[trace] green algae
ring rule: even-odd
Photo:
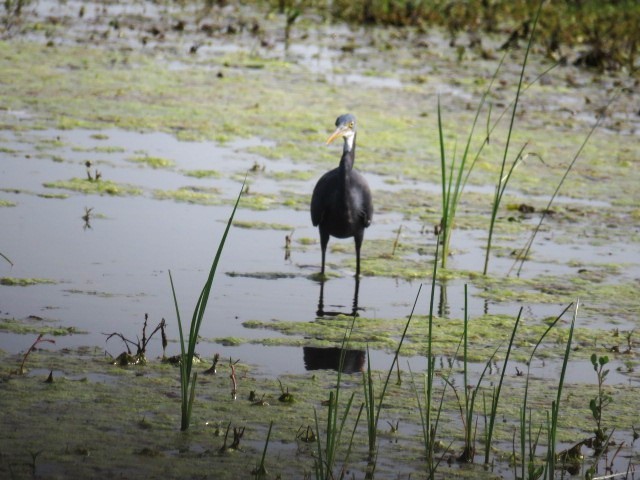
[[[49,322],[39,318],[29,317],[27,319],[21,320],[10,318],[0,318],[0,331],[22,335],[31,334],[57,336],[62,336],[88,333],[74,327],[69,327],[53,326],[48,324]]]
[[[176,190],[153,190],[153,197],[159,200],[173,200],[177,202],[181,202],[202,205],[219,205],[223,203],[223,200],[220,195],[218,190],[214,188],[188,187],[182,187]]]
[[[26,278],[4,277],[0,277],[0,285],[7,286],[18,286],[23,287],[44,284],[53,284],[57,283],[55,280],[43,278]]]
[[[292,226],[284,224],[277,223],[273,223],[257,221],[240,221],[236,220],[232,223],[235,227],[247,229],[266,230],[274,230],[291,231],[295,229]]]
[[[36,464],[46,463],[48,471],[65,477],[110,476],[115,475],[172,478],[211,475],[221,479],[247,477],[259,460],[269,424],[273,422],[266,465],[270,473],[287,478],[300,478],[313,468],[315,445],[300,440],[299,431],[313,424],[314,408],[323,422],[326,414],[322,403],[335,386],[336,372],[320,370],[299,375],[284,375],[277,380],[256,376],[252,368],[242,363],[235,365],[239,391],[236,399],[230,395],[229,366],[221,361],[216,375],[198,375],[199,387],[194,406],[194,420],[188,433],[179,432],[178,380],[175,367],[154,360],[143,366],[115,367],[106,361],[100,349],[83,349],[75,351],[35,351],[28,359],[32,374],[18,377],[9,375],[22,358],[3,354],[0,358],[0,405],[5,413],[0,420],[2,426],[0,473],[29,473],[29,452],[40,451]],[[379,447],[377,473],[382,476],[393,475],[398,464],[409,472],[421,472],[424,466],[420,431],[407,426],[420,424],[412,378],[403,367],[398,373],[400,381],[389,384],[380,420],[397,423],[401,427],[393,432],[380,431],[382,441]],[[558,440],[570,442],[591,436],[593,427],[586,412],[594,387],[569,384],[565,386]],[[505,379],[503,395],[513,400],[499,404],[499,414],[503,421],[497,423],[494,437],[496,459],[508,458],[523,388],[524,378],[511,375]],[[453,456],[462,445],[463,437],[456,395],[437,377],[450,373],[450,368],[446,364],[438,366],[434,389],[438,399],[444,392],[439,435]],[[606,410],[605,424],[619,433],[630,430],[636,416],[636,390],[630,385],[620,385],[611,391],[612,401]],[[532,416],[535,424],[544,423],[544,414],[555,398],[555,379],[532,378],[528,402],[537,406]],[[354,439],[351,472],[365,471],[368,445],[365,425],[359,424]],[[357,375],[343,375],[343,402],[353,392],[356,404],[364,401],[360,379]],[[224,449],[226,426],[246,428],[238,450]],[[488,373],[481,393],[491,395],[490,382],[497,380],[498,373]],[[466,471],[474,478],[497,478],[472,466]],[[376,391],[381,387],[385,372],[372,372]],[[279,401],[284,390],[297,400],[291,403]],[[345,418],[348,432],[355,423],[355,413]],[[446,470],[449,475],[458,475],[454,466]],[[53,383],[43,382],[51,370]],[[61,432],[68,440],[60,443]],[[144,465],[139,464],[141,455],[145,457]]]
[[[5,207],[15,207],[17,204],[14,202],[13,202],[6,200],[0,199],[0,208]]]
[[[163,168],[170,168],[175,166],[175,162],[172,160],[160,157],[150,156],[144,155],[146,156],[138,156],[127,158],[128,161],[139,164],[143,165],[148,166],[154,169]]]
[[[221,178],[221,174],[218,171],[209,169],[201,169],[199,170],[187,170],[181,171],[184,175],[197,178]]]
[[[39,193],[41,194],[37,194],[37,196],[42,198],[49,199],[65,199],[69,198],[69,195],[65,193]]]
[[[277,320],[263,321],[252,320],[243,322],[243,327],[251,329],[263,329],[280,333],[285,336],[275,339],[252,340],[253,343],[276,345],[303,346],[320,346],[339,345],[343,338],[344,330],[353,318],[348,316],[340,316],[329,319],[317,319],[312,322],[281,321]],[[496,348],[507,344],[516,318],[502,315],[484,315],[471,319],[469,330],[469,346],[468,361],[481,362],[489,358]],[[381,350],[391,353],[397,348],[399,336],[406,324],[406,319],[377,319],[358,317],[349,344],[349,348]],[[463,330],[462,320],[447,318],[434,318],[432,343],[434,351],[439,355],[456,356]],[[574,355],[578,359],[590,354],[589,348],[596,348],[604,352],[613,345],[619,345],[623,348],[623,340],[617,335],[617,331],[581,327],[575,329],[574,340],[576,347]],[[523,322],[519,329],[511,355],[515,361],[526,362],[532,349],[547,328],[547,324],[543,322]],[[409,357],[424,355],[425,338],[427,334],[427,322],[424,316],[414,316],[402,346],[401,354]],[[567,327],[558,327],[551,332],[539,354],[542,358],[557,358],[562,353],[567,337]],[[498,352],[497,359],[501,358],[504,352]]]
[[[92,194],[116,196],[134,196],[141,195],[142,191],[139,187],[107,180],[89,180],[85,178],[78,178],[76,177],[69,180],[65,180],[43,183],[44,187],[69,190],[85,194]]]

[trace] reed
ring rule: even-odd
[[[447,159],[440,102],[439,97],[437,107],[438,131],[441,166],[442,216],[439,228],[441,237],[442,251],[440,258],[442,268],[446,268],[447,261],[449,254],[450,240],[452,233],[459,201],[471,173],[483,149],[486,145],[490,135],[489,131],[471,161],[471,145],[481,112],[484,106],[503,63],[505,56],[503,56],[487,88],[481,98],[476,111],[463,153],[457,166],[455,152],[448,163]],[[487,120],[491,119],[489,113]]]
[[[556,452],[556,448],[558,421],[559,413],[561,405],[562,393],[567,366],[571,351],[572,339],[580,303],[579,300],[576,301],[565,350],[561,372],[557,389],[556,399],[552,402],[550,426],[549,425],[548,445],[545,469],[545,474],[549,480],[554,480],[557,459]]]
[[[209,272],[207,280],[200,294],[193,312],[188,339],[184,336],[175,287],[170,270],[169,275],[178,324],[181,352],[180,371],[181,393],[181,430],[183,431],[189,428],[197,378],[197,372],[192,372],[193,362],[199,332],[203,319],[216,271],[233,219],[245,186],[244,181],[239,193],[228,221]]]
[[[521,467],[520,478],[524,479],[529,478],[540,478],[531,474],[538,468],[535,465],[536,458],[537,442],[540,432],[538,434],[534,443],[531,438],[532,426],[531,415],[528,422],[526,416],[528,405],[528,397],[530,381],[530,371],[533,359],[538,349],[547,335],[557,324],[573,304],[569,304],[549,325],[540,337],[534,347],[527,363],[527,371],[525,379],[525,385],[522,405],[520,408],[520,419],[519,417],[520,436],[519,440],[520,448]],[[529,475],[525,476],[525,468]],[[541,476],[542,471],[538,472]],[[527,452],[527,446],[529,447]]]
[[[398,366],[398,357],[416,308],[422,287],[422,285],[420,285],[411,311],[397,347],[391,364],[388,370],[377,405],[375,401],[375,393],[371,368],[369,351],[367,347],[367,367],[366,372],[363,372],[363,383],[367,424],[369,451],[370,460],[372,459],[376,451],[377,435],[377,430],[379,419],[387,389],[395,366]]]
[[[569,164],[565,170],[545,209],[543,210],[538,223],[532,232],[523,249],[518,254],[508,274],[512,271],[515,266],[520,263],[516,275],[519,277],[525,261],[528,257],[531,248],[540,228],[543,222],[546,217],[547,213],[551,211],[551,207],[566,179],[590,138],[600,124],[604,115],[600,115]],[[617,98],[614,95],[608,103],[604,110]]]
[[[343,338],[335,388],[329,394],[327,418],[325,425],[325,437],[323,442],[317,411],[314,407],[314,415],[317,443],[317,456],[314,463],[316,480],[327,480],[336,478],[335,469],[337,457],[341,443],[341,439],[346,422],[352,408],[355,392],[352,393],[347,402],[341,415],[339,414],[342,374],[347,345],[354,327],[356,316],[354,315],[352,322],[346,329]],[[346,464],[350,455],[356,429],[359,423],[364,404],[359,409],[347,448],[343,464]],[[341,479],[344,474],[344,467],[342,473],[336,477]]]
[[[264,448],[261,457],[260,464],[256,467],[252,473],[257,478],[266,478],[267,474],[267,471],[265,466],[266,454],[270,439],[270,437],[273,425],[273,421],[271,421],[268,430]]]
[[[519,310],[510,338],[505,358],[501,372],[500,379],[497,387],[493,389],[491,399],[491,407],[489,417],[489,423],[487,427],[485,438],[485,457],[484,462],[488,465],[490,458],[490,454],[496,417],[501,391],[515,336],[519,325],[523,310],[523,306]]]
[[[500,170],[495,189],[488,233],[483,274],[487,275],[489,261],[492,245],[493,235],[496,223],[497,215],[502,198],[508,183],[515,169],[524,158],[523,152],[526,145],[522,147],[508,169],[507,167],[507,161],[510,149],[512,133],[514,128],[516,113],[518,108],[520,96],[523,90],[523,81],[528,59],[543,3],[541,0],[538,5],[537,11],[533,21],[521,69],[517,88],[511,114]]]

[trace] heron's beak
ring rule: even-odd
[[[345,130],[345,126],[339,126],[334,132],[327,140],[326,143],[327,145],[331,143],[337,138],[344,135]]]

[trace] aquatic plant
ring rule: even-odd
[[[530,371],[533,359],[538,349],[545,338],[570,308],[570,304],[551,322],[535,344],[531,354],[527,363],[527,371],[523,398],[519,418],[519,430],[520,434],[519,443],[520,447],[521,471],[520,478],[524,479],[527,478],[532,479],[539,478],[542,474],[545,468],[537,465],[536,453],[540,431],[535,436],[535,440],[533,440],[533,427],[530,413],[528,422],[526,417],[528,406],[528,400],[530,380]],[[514,461],[514,469],[518,465]],[[514,459],[516,458],[514,445]],[[525,468],[528,474],[525,477]]]
[[[45,334],[40,334],[24,355],[18,372],[19,376],[24,374],[24,366],[28,357],[32,351],[36,348],[38,344],[46,342],[49,343],[55,343],[55,340],[43,338]]]
[[[265,478],[267,474],[267,471],[265,466],[266,454],[269,443],[270,438],[273,425],[273,421],[270,422],[265,444],[261,458],[260,463],[251,473],[257,478]]]
[[[427,474],[429,479],[433,479],[437,468],[444,455],[437,461],[435,457],[436,447],[436,436],[441,412],[444,399],[445,389],[443,390],[439,405],[434,419],[432,409],[434,391],[433,385],[435,370],[435,359],[432,342],[433,338],[433,323],[435,299],[435,286],[437,275],[440,239],[436,243],[436,248],[432,274],[431,290],[429,306],[428,327],[426,339],[427,344],[426,347],[427,367],[424,377],[424,408],[415,382],[411,371],[412,384],[420,416],[422,431],[422,443],[425,453]]]
[[[1,257],[12,266],[14,265],[10,259],[6,256],[0,252],[0,257]]]
[[[314,416],[317,444],[317,456],[314,461],[315,480],[327,480],[335,478],[334,470],[345,424],[351,410],[354,398],[355,392],[351,394],[340,417],[338,416],[341,387],[341,381],[346,353],[346,348],[354,326],[356,316],[354,315],[351,324],[345,330],[340,351],[340,357],[337,372],[336,386],[330,392],[327,404],[328,409],[325,430],[324,443],[316,408],[314,406]],[[354,437],[364,405],[362,404],[357,415],[351,436],[347,445],[343,465],[346,464],[350,455]],[[342,478],[344,474],[344,466],[341,473],[337,478]]]
[[[609,372],[605,367],[609,361],[608,355],[600,356],[594,353],[590,358],[593,368],[596,373],[598,389],[596,396],[589,401],[589,408],[596,423],[596,427],[594,430],[595,437],[592,445],[597,455],[604,449],[606,438],[606,429],[603,425],[603,411],[613,400],[611,396],[605,392],[604,385],[605,380]]]
[[[560,375],[557,388],[556,401],[552,401],[551,410],[551,416],[548,429],[548,444],[545,469],[545,474],[549,480],[554,480],[557,460],[556,452],[557,434],[559,413],[560,409],[565,376],[571,350],[574,329],[580,303],[578,299],[575,304],[572,320],[570,326]]]
[[[484,368],[479,377],[475,387],[471,388],[468,379],[468,325],[469,321],[468,308],[468,297],[467,286],[465,283],[464,317],[463,332],[463,371],[464,411],[462,417],[462,421],[464,432],[464,450],[457,460],[464,463],[473,463],[476,451],[475,446],[475,428],[473,424],[473,419],[476,397],[480,390],[480,386],[485,375],[501,346],[496,348],[485,364]],[[521,308],[513,329],[501,376],[499,385],[492,393],[489,426],[486,433],[485,442],[485,463],[488,463],[490,448],[502,383],[508,363],[509,356],[522,311]],[[454,392],[458,396],[454,385],[450,384]]]
[[[458,205],[464,188],[484,146],[488,143],[489,131],[484,141],[477,151],[474,158],[470,161],[470,148],[480,114],[485,104],[486,99],[491,89],[504,60],[503,56],[487,88],[480,99],[469,133],[466,144],[458,165],[456,165],[455,150],[450,160],[448,166],[444,137],[440,101],[438,97],[437,111],[439,143],[440,147],[442,215],[440,223],[437,229],[441,236],[442,251],[441,256],[441,267],[446,268],[447,261],[449,254],[449,247]],[[455,175],[455,184],[453,181]]]
[[[526,260],[528,259],[529,252],[544,220],[546,217],[547,213],[551,211],[551,207],[560,190],[566,179],[590,138],[601,122],[602,118],[604,118],[604,114],[599,115],[596,122],[586,136],[583,142],[562,175],[545,209],[543,210],[538,223],[532,232],[523,249],[519,251],[513,264],[509,271],[509,274],[515,266],[520,263],[517,272],[517,276],[519,276]],[[615,98],[614,96],[606,106],[604,110],[608,107]]]
[[[505,190],[514,170],[524,158],[523,153],[526,143],[520,150],[511,164],[507,171],[507,160],[510,148],[512,134],[520,97],[523,87],[523,81],[528,59],[543,3],[541,0],[538,5],[538,9],[534,18],[521,69],[515,96],[512,108],[510,121],[505,143],[501,165],[494,193],[486,250],[483,274],[487,274],[493,236],[498,210]]]
[[[489,425],[488,423],[485,439],[485,464],[489,463],[493,435],[498,406],[502,387],[516,332],[518,328],[522,314],[523,308],[522,306],[518,313],[512,332],[507,349],[501,372],[500,379],[497,387],[492,390],[491,397],[491,407],[489,417]]]
[[[241,188],[221,239],[207,279],[195,306],[190,326],[189,337],[184,337],[176,293],[170,270],[169,277],[178,322],[181,352],[180,371],[181,393],[181,430],[187,430],[190,424],[191,415],[195,392],[197,372],[192,372],[193,363],[198,336],[206,308],[216,271],[222,251],[244,188],[244,181]]]
[[[367,427],[370,461],[372,460],[376,449],[377,433],[377,429],[380,415],[391,376],[394,370],[394,366],[398,366],[398,357],[412,319],[421,292],[422,284],[419,287],[411,312],[406,323],[387,374],[386,378],[383,384],[379,399],[376,406],[369,351],[368,345],[367,348],[367,368],[363,375],[363,383],[365,403],[365,409],[367,421]],[[400,378],[398,373],[398,380]]]
[[[112,338],[117,337],[121,339],[127,348],[127,352],[123,352],[114,360],[114,364],[122,366],[134,364],[146,364],[146,349],[151,339],[157,332],[161,332],[162,347],[164,356],[167,344],[166,330],[166,323],[164,317],[147,338],[146,332],[149,314],[145,313],[144,321],[142,331],[142,340],[138,337],[134,340],[129,339],[119,332],[114,332],[110,334],[102,333],[107,336],[106,343]],[[136,347],[136,353],[132,354],[131,346]]]

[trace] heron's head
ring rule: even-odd
[[[350,145],[356,132],[356,120],[354,115],[350,114],[345,114],[338,117],[335,123],[336,129],[330,137],[328,138],[326,143],[329,144],[339,137],[343,137]]]

